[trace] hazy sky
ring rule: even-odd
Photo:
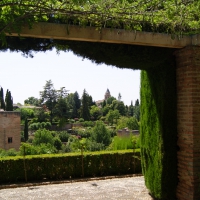
[[[4,96],[8,88],[11,92],[14,103],[19,103],[23,104],[25,99],[32,96],[39,98],[39,91],[42,91],[47,80],[52,80],[55,89],[59,89],[64,86],[69,92],[74,93],[76,90],[81,98],[84,89],[92,96],[95,101],[103,99],[107,88],[110,90],[112,97],[113,95],[116,99],[121,92],[122,100],[126,105],[130,105],[132,99],[134,104],[136,99],[139,99],[140,79],[140,70],[120,69],[113,66],[101,65],[96,65],[89,60],[78,57],[71,52],[62,52],[58,55],[55,51],[49,51],[45,53],[38,53],[34,54],[34,58],[26,58],[21,55],[21,53],[11,53],[9,51],[0,53],[0,86],[4,88]]]

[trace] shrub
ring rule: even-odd
[[[102,143],[106,146],[108,146],[109,145],[111,141],[111,137],[110,132],[106,126],[105,126],[104,122],[100,121],[96,121],[96,123],[93,129],[93,131],[91,135],[92,140],[96,141],[98,143]]]
[[[36,122],[38,123],[33,123],[29,125],[29,129],[36,131],[37,130],[41,128],[42,127],[40,122]]]
[[[105,150],[105,145],[102,143],[98,143],[95,141],[90,141],[89,139],[88,144],[86,150],[91,151],[100,151]]]
[[[79,122],[84,122],[84,120],[85,119],[81,118],[80,117]]]
[[[41,122],[41,128],[45,129],[43,128],[47,129],[50,129],[51,127],[51,123],[49,122]]]
[[[122,137],[116,136],[114,137],[112,142],[110,146],[110,149],[115,150],[121,150],[132,149],[139,148],[140,144],[139,137],[132,136],[132,135],[131,133],[129,137]]]
[[[70,134],[69,133],[65,131],[60,131],[62,132],[58,132],[58,135],[62,143],[63,142],[68,142],[68,140],[70,136]]]
[[[28,137],[30,138],[27,140],[27,143],[32,143],[33,142],[33,138],[32,137]]]
[[[92,121],[85,121],[81,123],[83,125],[81,126],[88,127],[94,127],[94,122]]]
[[[92,133],[92,129],[88,128],[84,128],[86,129],[79,129],[77,134],[82,138],[89,138],[90,137]]]
[[[56,148],[52,145],[48,143],[49,144],[45,144],[43,143],[39,145],[35,146],[32,145],[27,143],[22,143],[20,147],[19,154],[22,155],[33,155],[46,154],[50,154],[55,153],[57,152]]]
[[[36,131],[34,135],[33,144],[35,145],[39,145],[43,143],[46,144],[50,143],[49,144],[53,145],[54,141],[53,142],[53,137],[51,131],[44,129],[40,129]]]
[[[54,140],[54,146],[57,150],[61,150],[62,144],[62,143],[59,137],[56,137],[52,140]]]
[[[19,155],[18,154],[18,152],[13,148],[12,148],[8,150],[0,149],[0,157],[13,156]]]

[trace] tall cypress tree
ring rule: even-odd
[[[13,100],[11,94],[11,92],[7,89],[5,101],[6,106],[5,104],[5,110],[8,111],[13,111]]]
[[[4,110],[5,110],[5,105],[4,96],[3,89],[1,86],[0,93],[0,108]]]
[[[74,94],[75,110],[75,114],[76,116],[74,117],[79,117],[78,110],[80,109],[81,105],[81,100],[80,100],[78,92],[76,91]]]
[[[25,121],[24,130],[24,138],[26,142],[28,139],[28,119],[26,117]]]
[[[81,104],[82,102],[81,109],[81,117],[85,120],[90,120],[90,116],[89,105],[89,101],[88,103],[89,99],[88,100],[89,96],[86,91],[85,89],[84,89],[82,97],[82,99]]]

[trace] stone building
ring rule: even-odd
[[[105,94],[104,99],[105,100],[107,100],[110,96],[111,98],[111,95],[109,90],[108,88]]]
[[[21,136],[20,117],[20,112],[4,111],[0,111],[0,149],[3,149],[7,150],[11,148],[13,148],[17,150],[19,150],[21,140]]]
[[[111,98],[111,95],[109,89],[107,89],[105,95],[104,94],[104,99],[103,100],[99,100],[95,102],[97,106],[101,106],[101,103],[105,102],[103,101],[105,100],[106,101],[110,96]]]

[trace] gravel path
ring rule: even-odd
[[[83,182],[77,182],[57,184],[51,184],[38,186],[20,187],[16,188],[0,189],[0,200],[55,200],[53,199],[60,200],[152,200],[144,184],[144,176],[137,176],[139,177],[120,178],[101,180],[94,180]]]

